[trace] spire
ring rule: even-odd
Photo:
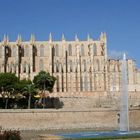
[[[75,34],[75,41],[79,41],[79,40],[77,36],[77,34]]]
[[[17,44],[20,44],[22,41],[21,35],[19,33],[16,41],[17,41]]]
[[[65,38],[63,32],[62,35],[62,41],[65,41]]]
[[[87,34],[87,41],[90,41],[91,39],[89,34]]]
[[[107,38],[106,36],[106,33],[104,31],[103,36],[105,43]]]
[[[5,34],[4,33],[3,42],[7,42],[7,39]]]
[[[9,42],[9,38],[7,34],[7,44]]]
[[[123,56],[123,60],[126,60],[126,54],[124,52]]]
[[[101,41],[106,42],[106,33],[104,32],[105,33],[101,32],[100,39]]]
[[[3,44],[7,44],[9,41],[8,35],[7,37],[4,33],[3,42]]]
[[[20,34],[20,38],[19,38],[22,43],[22,38]]]
[[[100,40],[104,39],[103,38],[103,32],[101,32],[100,36]]]
[[[52,42],[52,34],[50,32],[49,37],[49,42]]]
[[[31,34],[30,41],[31,44],[34,44],[35,42],[35,35],[33,34]]]

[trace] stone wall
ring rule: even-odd
[[[107,94],[106,92],[93,92],[95,93],[89,92],[85,92],[81,93],[52,93],[51,92],[50,97],[57,97],[62,101],[64,105],[63,108],[73,109],[75,108],[80,109],[78,108],[86,109],[90,109],[100,107],[104,108],[108,108],[119,109],[120,107],[120,92],[111,92]],[[131,108],[140,107],[140,92],[129,92],[129,107]]]
[[[43,109],[37,110],[0,110],[0,126],[5,129],[10,129],[31,130],[41,130],[48,129],[46,130],[59,129],[73,129],[73,128],[77,129],[82,128],[87,129],[85,128],[96,129],[102,129],[106,130],[115,129],[115,130],[119,128],[118,119],[118,115],[116,115],[120,112],[118,110],[104,109],[84,110],[63,110],[65,109],[57,110],[51,110]],[[131,129],[136,129],[140,128],[140,110],[130,110],[129,114],[130,116],[130,125]]]

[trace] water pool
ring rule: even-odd
[[[124,131],[105,131],[101,132],[76,132],[72,133],[74,132],[70,133],[72,132],[68,133],[60,133],[56,135],[63,137],[65,139],[71,139],[86,138],[94,138],[109,137],[116,137],[121,136],[119,137],[126,136],[130,136],[134,135],[136,136],[140,136],[140,131],[132,131],[128,132]]]

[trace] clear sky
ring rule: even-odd
[[[138,66],[140,67],[140,0],[0,0],[0,39],[2,40],[4,34],[8,34],[11,41],[16,40],[17,35],[21,34],[24,40],[29,40],[31,33],[34,33],[36,37],[36,40],[48,40],[48,36],[51,31],[54,39],[55,40],[61,40],[61,34],[64,33],[67,40],[74,40],[74,35],[76,32],[80,40],[85,40],[88,32],[93,39],[98,39],[100,32],[107,32],[108,43],[107,44],[110,55],[117,56],[123,53],[121,52],[126,52],[129,57],[135,59]]]

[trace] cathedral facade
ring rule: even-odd
[[[30,41],[26,42],[22,41],[20,34],[15,42],[10,42],[6,36],[4,38],[2,42],[0,42],[0,72],[5,72],[3,73],[9,72],[14,73],[21,79],[29,79],[33,80],[34,76],[38,74],[42,70],[46,71],[57,78],[54,88],[54,92],[86,92],[115,91],[119,92],[121,89],[121,68],[122,60],[110,59],[108,58],[107,49],[107,38],[105,33],[101,33],[101,34],[98,40],[93,40],[88,36],[86,41],[80,41],[76,35],[74,41],[66,41],[63,34],[61,41],[53,41],[51,34],[49,36],[49,41],[36,41],[34,35],[31,35]],[[127,59],[127,68],[128,90],[136,92],[140,90],[140,70],[135,67],[135,61],[131,60],[132,59]]]

